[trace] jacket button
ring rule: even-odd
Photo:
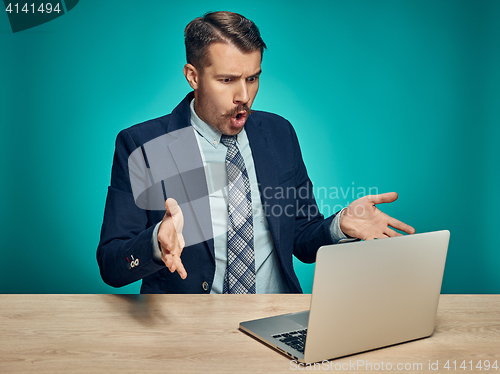
[[[207,282],[205,280],[202,284],[202,287],[204,291],[208,291],[209,290],[209,286]]]

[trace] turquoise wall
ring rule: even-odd
[[[500,2],[495,0],[329,1],[257,1],[237,4],[233,1],[194,1],[186,2],[114,0],[102,1],[81,0],[71,12],[43,25],[13,34],[6,14],[0,14],[0,149],[1,253],[0,293],[138,293],[139,283],[116,290],[102,283],[95,258],[116,136],[121,129],[170,112],[190,89],[181,72],[184,62],[183,29],[190,20],[210,10],[229,10],[241,13],[256,22],[269,48],[264,55],[261,87],[253,108],[279,113],[294,124],[301,143],[304,159],[318,194],[318,204],[326,215],[365,193],[397,191],[401,199],[382,210],[414,226],[418,232],[447,229],[452,232],[443,285],[443,293],[500,293],[500,253],[497,234],[499,205],[500,77]],[[314,266],[297,263],[296,270],[306,293],[311,291]]]

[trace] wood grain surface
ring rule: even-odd
[[[237,326],[242,321],[309,309],[310,295],[0,295],[0,373],[273,373],[303,371],[369,372],[373,371],[447,373],[465,372],[500,373],[500,368],[484,370],[485,359],[500,366],[500,295],[441,295],[435,331],[431,337],[343,358],[314,366],[298,366],[287,358],[239,331]],[[444,367],[448,360],[450,369]],[[466,369],[460,368],[464,361]],[[477,366],[481,360],[481,371]]]

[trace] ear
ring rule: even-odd
[[[193,90],[197,90],[198,89],[199,79],[199,73],[195,66],[189,63],[184,66],[183,70],[184,76],[185,74],[186,79]]]

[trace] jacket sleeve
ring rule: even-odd
[[[161,220],[162,215],[159,211],[155,213],[156,223],[152,218],[151,213],[138,207],[135,203],[128,171],[128,157],[138,146],[127,131],[123,130],[117,137],[112,169],[111,184],[108,189],[100,240],[97,250],[97,258],[101,276],[105,283],[114,287],[119,287],[129,284],[146,277],[159,270],[165,268],[164,264],[156,262],[153,257],[152,236],[155,224]]]

